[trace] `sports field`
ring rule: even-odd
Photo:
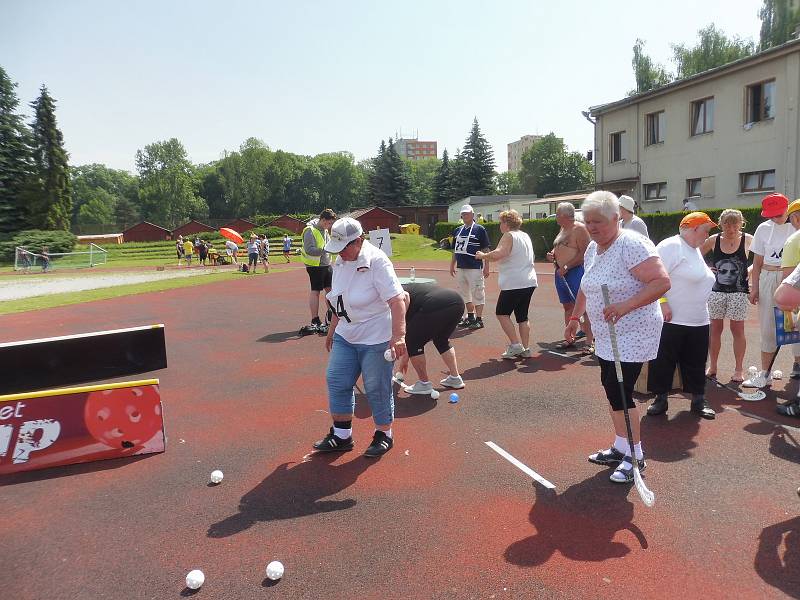
[[[707,390],[718,418],[704,422],[688,412],[688,401],[672,396],[668,417],[644,417],[642,435],[649,466],[645,474],[657,502],[647,509],[632,488],[608,482],[609,471],[586,462],[586,455],[610,444],[611,429],[595,361],[553,348],[564,328],[549,266],[538,265],[540,283],[531,306],[534,358],[516,363],[499,359],[505,339],[491,314],[497,297],[496,274],[488,281],[487,329],[457,333],[454,342],[466,385],[457,403],[397,393],[394,449],[377,461],[361,457],[373,431],[365,400],[359,397],[354,425],[355,452],[309,457],[311,443],[328,431],[323,337],[296,337],[297,328],[306,321],[307,276],[295,262],[285,272],[0,316],[3,342],[157,323],[166,324],[169,368],[151,375],[160,378],[168,443],[165,454],[30,472],[0,479],[6,517],[0,525],[0,589],[4,598],[178,598],[185,596],[238,599],[261,598],[767,598],[800,597],[799,422],[775,415],[775,402],[796,393],[797,381],[779,380],[760,403],[745,403],[725,388]],[[416,266],[416,274],[455,288],[443,262]],[[746,366],[756,363],[758,332],[755,319],[746,323],[749,345]],[[197,593],[184,589],[187,572],[202,568],[207,582]],[[278,583],[265,579],[264,567],[272,560],[282,560],[287,572]],[[500,448],[556,487],[551,491],[495,450]],[[218,467],[226,476],[219,486],[208,485],[208,474]],[[719,375],[732,360],[726,333]],[[788,374],[792,363],[786,349],[775,365]],[[428,365],[435,377],[442,362],[429,352]]]

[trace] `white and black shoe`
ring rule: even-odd
[[[377,430],[375,433],[371,444],[364,453],[364,457],[379,457],[389,451],[393,446],[393,439],[384,433],[383,431]]]
[[[761,388],[771,386],[772,382],[772,375],[766,371],[761,371],[755,376],[749,378],[743,382],[742,381],[741,387],[752,388]]]
[[[623,453],[612,446],[608,449],[599,451],[588,456],[588,461],[595,464],[606,466],[610,466],[618,464],[626,457]]]
[[[634,481],[634,471],[630,456],[625,456],[623,460],[612,473],[609,478],[613,483],[629,483]],[[637,460],[639,471],[642,472],[646,469],[647,464],[644,458]]]
[[[340,438],[334,434],[334,430],[332,426],[328,435],[313,444],[314,451],[323,452],[340,452],[349,451],[353,449],[354,444],[352,436],[345,439]]]
[[[796,402],[791,403],[777,406],[776,408],[776,412],[781,415],[786,416],[797,418],[800,418],[800,403]]]

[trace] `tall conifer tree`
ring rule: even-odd
[[[17,85],[11,81],[4,69],[0,66],[0,232],[11,232],[24,229],[27,221],[26,209],[23,202],[25,188],[30,178],[32,165],[30,142],[30,133],[21,116],[16,113],[19,102],[14,89]]]
[[[463,174],[466,195],[489,195],[494,193],[494,172],[495,164],[492,148],[481,132],[476,118],[474,118],[473,124],[461,155],[464,163]]]
[[[32,136],[35,182],[32,192],[33,196],[31,204],[33,224],[44,229],[69,229],[72,212],[72,203],[68,161],[68,156],[63,145],[63,136],[57,126],[55,114],[55,102],[48,92],[47,88],[43,85],[40,91],[40,96],[30,105],[34,110],[34,120],[32,124]]]
[[[444,149],[441,163],[433,181],[433,200],[434,204],[449,204],[452,200],[452,194],[450,186],[451,172],[450,162],[447,150]]]

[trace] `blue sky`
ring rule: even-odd
[[[403,1],[227,1],[3,0],[0,9],[0,63],[15,83],[25,113],[44,82],[57,102],[57,116],[72,164],[100,163],[133,171],[135,152],[150,142],[178,137],[194,163],[213,161],[251,136],[264,140],[270,147],[303,154],[348,150],[360,160],[374,155],[382,139],[418,131],[420,139],[435,140],[452,154],[464,143],[474,115],[496,153],[497,169],[507,169],[506,144],[525,134],[556,132],[572,150],[584,152],[592,147],[593,128],[579,113],[588,107],[621,98],[634,86],[630,60],[636,37],[646,40],[649,54],[672,69],[670,43],[692,43],[698,29],[712,22],[727,33],[758,40],[760,0],[649,1],[628,2],[588,1]]]

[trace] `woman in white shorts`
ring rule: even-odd
[[[709,237],[700,250],[704,254],[711,253],[707,258],[709,266],[715,275],[715,281],[708,302],[710,320],[709,363],[706,375],[714,378],[717,374],[717,364],[721,346],[721,337],[724,327],[724,320],[728,319],[733,341],[735,368],[731,381],[743,382],[743,364],[746,347],[746,340],[744,326],[749,307],[748,260],[752,236],[743,232],[745,223],[742,213],[735,209],[726,209],[720,214],[719,225],[722,232]]]

